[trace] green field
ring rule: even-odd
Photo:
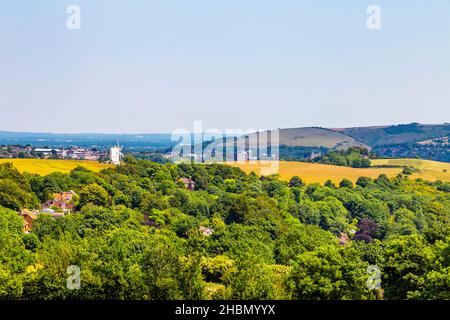
[[[2,163],[11,162],[20,172],[24,172],[35,173],[41,175],[47,175],[53,172],[60,172],[65,173],[69,172],[75,168],[81,166],[92,171],[97,172],[105,168],[112,167],[112,165],[104,164],[98,162],[92,161],[70,160],[61,160],[39,159],[0,159],[0,164]]]

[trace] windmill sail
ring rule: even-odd
[[[110,162],[111,164],[120,165],[121,161],[121,160],[123,157],[122,150],[124,148],[120,146],[119,142],[117,142],[117,145],[111,148],[110,147],[109,156]]]

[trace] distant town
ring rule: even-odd
[[[94,148],[83,148],[79,147],[61,148],[39,148],[28,145],[26,146],[0,146],[0,158],[29,158],[52,159],[63,159],[80,160],[103,161],[108,161],[108,150],[102,150]]]
[[[122,149],[119,145],[108,148],[106,146],[100,147],[81,147],[77,146],[63,147],[49,147],[47,146],[41,147],[29,145],[24,146],[22,145],[0,145],[0,159],[44,159],[67,160],[76,160],[95,161],[114,164],[120,164],[120,160],[122,156]],[[261,160],[277,160],[277,154],[267,154],[267,147],[265,152],[260,152],[259,148],[253,150],[241,143],[238,149],[237,144],[227,146],[227,151],[223,152],[223,145],[218,144],[212,153],[216,162],[228,161],[231,162],[243,162]],[[142,151],[138,152],[129,151],[130,154],[138,158],[145,158],[154,157],[150,160],[159,160],[159,162],[180,161],[210,162],[211,160],[201,153],[199,154],[195,153],[193,144],[179,150],[168,149],[149,152]],[[321,153],[312,152],[308,159],[313,159],[320,156]],[[158,155],[158,159],[154,158]]]

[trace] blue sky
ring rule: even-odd
[[[341,127],[415,122],[432,123],[450,122],[450,0],[371,1],[233,0],[222,1],[176,0],[145,1],[83,0],[57,1],[1,0],[0,5],[0,90],[1,130],[60,132],[89,132],[134,133],[169,132],[178,128],[192,129],[194,120],[202,120],[204,128],[267,128],[309,126]],[[380,6],[382,15],[382,29],[378,31],[368,30],[366,9],[370,5]],[[81,7],[81,30],[68,30],[66,9],[71,3]]]

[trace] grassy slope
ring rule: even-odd
[[[385,174],[391,178],[402,172],[402,168],[355,168],[318,164],[299,162],[280,161],[278,169],[275,163],[266,161],[259,162],[243,163],[229,163],[230,165],[239,167],[247,173],[252,172],[265,175],[279,173],[281,180],[289,180],[292,176],[297,175],[305,181],[309,183],[317,182],[322,183],[329,179],[338,184],[344,177],[354,182],[361,176],[365,176],[375,178],[381,174]],[[412,178],[421,178],[432,181],[437,180],[450,181],[450,164],[431,161],[421,160],[388,159],[386,160],[375,160],[373,165],[381,165],[385,164],[402,166],[406,165],[415,166],[421,171],[413,174]],[[262,174],[261,169],[266,171]],[[442,171],[447,169],[447,172]],[[388,163],[390,161],[394,162]]]
[[[303,146],[308,147],[315,146],[319,147],[321,146],[329,148],[333,148],[340,145],[347,147],[352,146],[365,146],[361,143],[360,143],[353,138],[337,132],[331,130],[320,128],[293,128],[289,129],[280,129],[280,144],[291,146]]]
[[[56,171],[65,173],[69,172],[79,165],[95,172],[97,172],[103,169],[111,166],[112,165],[102,164],[97,162],[91,161],[63,160],[30,159],[0,159],[0,163],[11,162],[19,171],[24,172],[35,173],[41,175],[46,175]]]
[[[370,149],[371,147],[389,144],[407,143],[411,143],[450,135],[450,124],[431,125],[417,124],[407,124],[405,125],[384,126],[372,127],[338,128],[329,129],[316,127],[288,128],[279,130],[279,144],[294,147],[321,147],[343,149],[353,146],[361,146]],[[244,146],[244,139],[239,139],[238,144],[242,149]],[[227,143],[227,147],[232,147],[234,142],[230,139]],[[265,137],[265,132],[261,132],[260,137]],[[222,146],[219,141],[217,147]]]
[[[353,146],[369,147],[349,136],[329,129],[310,127],[306,127],[304,128],[299,128],[279,129],[279,145],[284,145],[294,147],[315,147],[338,148],[347,148]],[[260,132],[260,144],[264,144],[267,138],[267,132]],[[237,140],[238,147],[244,149],[245,145],[244,137]],[[228,148],[232,148],[234,143],[233,139],[229,139],[226,144]],[[250,134],[250,141],[256,142],[256,134]],[[222,144],[219,140],[216,147],[221,148]],[[274,136],[274,132],[271,139],[275,139]]]
[[[415,125],[412,124],[408,125],[387,126],[381,127],[359,127],[342,129],[338,129],[337,131],[355,138],[373,147],[380,145],[395,144],[420,141],[446,136],[450,133],[450,124],[430,125],[419,124]]]
[[[382,165],[395,166],[410,166],[415,168],[419,170],[418,172],[413,174],[413,178],[422,178],[428,180],[437,180],[450,181],[450,163],[439,162],[435,161],[428,160],[414,159],[378,159],[376,160],[372,160],[372,165],[378,166]]]

